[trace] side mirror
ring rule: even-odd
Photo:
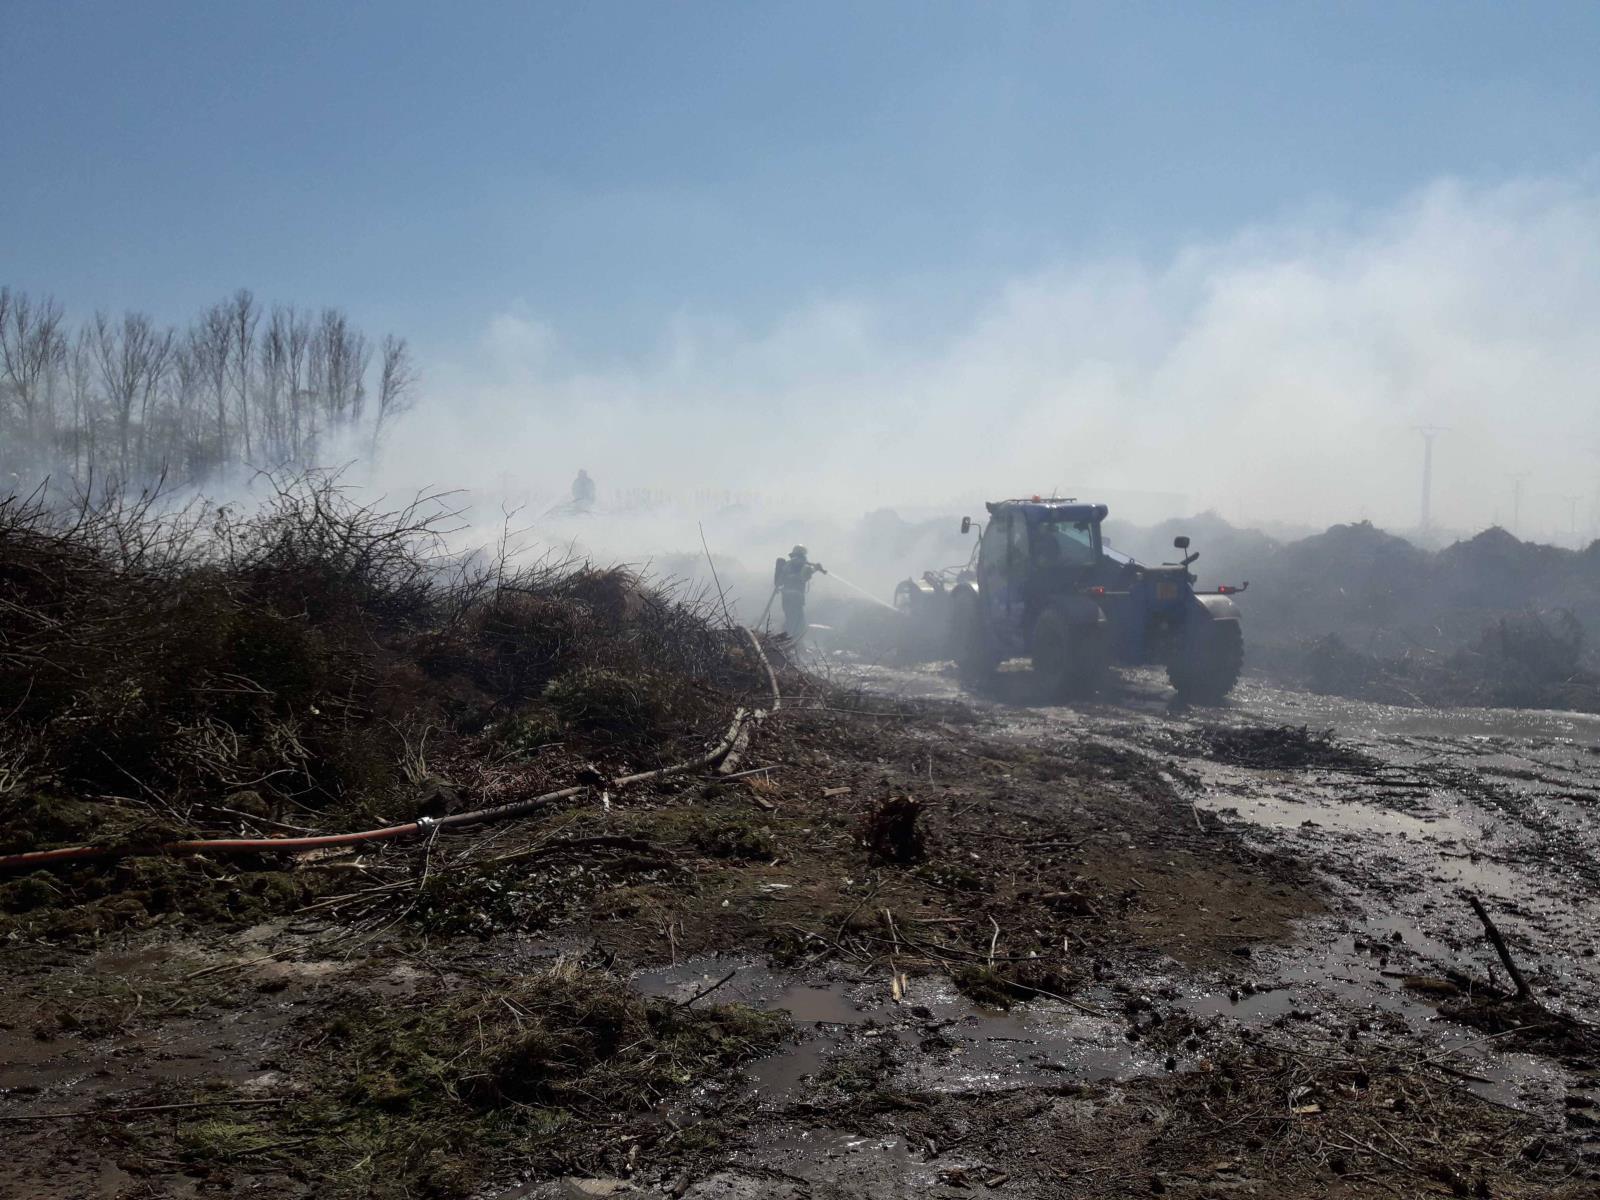
[[[970,517],[963,517],[960,528],[961,534],[966,534],[970,532],[972,525],[972,521]]]
[[[1186,551],[1191,543],[1190,537],[1186,535],[1180,535],[1175,537],[1173,543],[1174,547],[1182,551]]]

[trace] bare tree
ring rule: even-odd
[[[110,405],[117,429],[120,475],[124,480],[131,477],[130,438],[133,414],[136,408],[140,412],[142,428],[152,399],[159,389],[168,366],[175,338],[171,331],[159,332],[147,314],[128,312],[119,324],[102,312],[95,316],[94,350],[103,392]],[[141,470],[149,466],[147,459],[138,464]]]
[[[265,310],[245,288],[204,310],[181,336],[134,311],[116,319],[102,312],[74,331],[55,299],[36,301],[10,287],[0,287],[0,469],[20,480],[59,470],[79,478],[100,474],[136,483],[157,472],[173,482],[197,483],[244,462],[291,466],[311,463],[325,434],[369,437],[371,453],[413,403],[417,372],[406,340],[391,335],[379,342],[379,366],[373,371],[374,344],[337,308],[312,311],[280,306]]]
[[[275,463],[300,461],[303,420],[302,406],[308,394],[306,378],[308,350],[312,335],[308,319],[293,307],[275,306],[270,314],[259,348],[259,428],[268,459]]]
[[[25,293],[13,293],[7,288],[0,290],[0,365],[22,417],[22,435],[33,444],[49,432],[51,414],[47,404],[54,372],[64,363],[66,351],[63,309],[53,298],[47,297],[35,304]]]
[[[94,340],[89,329],[82,328],[72,342],[65,365],[71,409],[71,431],[70,435],[71,473],[76,478],[92,478],[97,468],[96,454],[99,420],[94,389]]]
[[[189,479],[203,476],[211,462],[207,447],[206,415],[202,410],[206,383],[201,359],[195,352],[192,336],[174,341],[167,381],[171,412],[170,441],[165,457],[175,479]]]
[[[312,387],[317,392],[328,426],[356,425],[361,422],[366,398],[365,379],[371,352],[365,336],[353,328],[344,313],[329,307],[323,310],[312,344]]]
[[[230,462],[230,443],[228,426],[229,361],[232,348],[232,326],[230,308],[224,303],[219,303],[206,310],[191,328],[187,336],[188,350],[193,359],[214,413],[213,445],[209,458],[212,469],[222,469]]]
[[[228,310],[232,350],[230,364],[239,427],[243,445],[242,460],[248,464],[253,460],[251,394],[255,361],[255,338],[260,312],[249,289],[239,289],[228,303]]]
[[[382,437],[398,418],[408,411],[415,401],[414,391],[418,380],[418,373],[410,354],[407,340],[391,334],[384,337],[381,347],[381,360],[377,404],[371,439],[371,456],[376,459]]]
[[[306,422],[303,414],[304,402],[309,392],[307,379],[312,335],[309,317],[290,307],[287,318],[288,356],[288,388],[291,406],[289,441],[290,453],[297,462],[304,460]]]
[[[282,308],[275,308],[268,319],[258,350],[258,409],[263,450],[269,462],[275,465],[285,460],[285,433],[286,399],[289,375],[288,332]]]

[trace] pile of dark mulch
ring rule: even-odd
[[[1600,675],[1585,664],[1585,629],[1571,611],[1509,614],[1484,627],[1476,641],[1447,655],[1417,647],[1398,655],[1380,656],[1355,649],[1333,634],[1309,644],[1304,655],[1304,679],[1311,691],[1380,703],[1425,706],[1474,706],[1549,708],[1600,712]]]
[[[1364,770],[1374,765],[1371,757],[1337,742],[1331,729],[1316,730],[1309,727],[1284,724],[1275,726],[1204,726],[1188,734],[1171,737],[1168,748],[1174,753],[1254,769],[1298,770],[1317,768],[1336,770]]]

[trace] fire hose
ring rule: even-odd
[[[249,838],[181,840],[149,845],[91,845],[32,851],[0,856],[0,872],[25,870],[60,862],[203,854],[299,853],[319,849],[434,835],[438,831],[512,819],[557,801],[579,796],[595,785],[581,784],[552,791],[532,798],[440,817],[422,817],[410,822],[362,831],[292,838]],[[756,725],[781,704],[777,678],[753,630],[745,630],[765,672],[771,693],[771,709],[738,707],[722,739],[711,750],[696,758],[653,770],[615,777],[604,786],[614,790],[712,767],[743,751]]]

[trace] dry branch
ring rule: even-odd
[[[1527,1000],[1531,998],[1531,990],[1511,954],[1506,942],[1479,899],[1475,895],[1468,893],[1467,899],[1481,922],[1489,939],[1514,983],[1516,1000]]]

